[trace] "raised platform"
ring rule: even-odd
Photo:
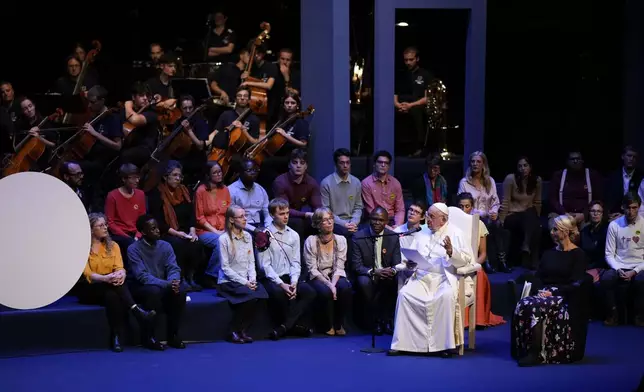
[[[66,296],[55,303],[44,308],[33,310],[15,310],[0,306],[0,357],[27,355],[83,350],[102,349],[107,348],[107,338],[109,331],[103,307],[79,304],[76,297]],[[231,311],[227,301],[218,296],[215,290],[206,290],[202,292],[189,294],[191,301],[187,303],[186,311],[181,329],[181,335],[187,341],[217,341],[225,338],[231,318]],[[518,276],[521,271],[516,271],[511,274],[496,274],[490,275],[492,290],[492,309],[494,313],[506,316],[510,314],[514,307],[509,297],[506,283],[508,279]],[[260,306],[256,321],[250,332],[252,336],[261,339],[266,337],[271,327],[265,303]],[[132,333],[127,338],[128,344],[138,344],[137,323],[133,323]],[[163,329],[164,322],[160,322],[159,338],[164,338]]]

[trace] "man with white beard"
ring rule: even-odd
[[[402,352],[421,353],[434,353],[439,352],[442,357],[449,358],[453,349],[464,343],[463,328],[458,301],[458,286],[456,269],[476,262],[461,230],[448,223],[449,208],[443,203],[435,203],[429,209],[427,215],[428,231],[424,231],[415,238],[415,249],[429,263],[429,267],[421,269],[413,261],[406,261],[407,268],[415,271],[399,292],[396,307],[395,327],[391,347],[387,355],[397,355]]]

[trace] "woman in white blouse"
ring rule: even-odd
[[[321,301],[326,315],[327,325],[326,334],[331,336],[336,335],[342,336],[347,334],[343,327],[345,313],[350,305],[352,289],[346,277],[345,268],[347,257],[347,242],[344,237],[333,233],[334,223],[334,216],[330,208],[317,208],[312,218],[312,226],[318,230],[318,234],[309,236],[304,243],[304,260],[308,268],[310,276],[310,285],[317,291],[317,300]]]
[[[492,273],[496,270],[503,272],[511,272],[506,263],[507,252],[509,237],[509,233],[500,227],[500,222],[498,218],[498,214],[501,204],[497,193],[495,180],[490,176],[490,171],[486,155],[480,151],[474,151],[469,158],[469,167],[464,178],[460,180],[457,193],[459,194],[467,192],[471,194],[474,200],[474,207],[471,214],[478,214],[482,222],[484,222],[489,232],[489,242],[488,257],[491,267],[486,267],[487,273]]]

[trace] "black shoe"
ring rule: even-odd
[[[387,351],[386,355],[389,356],[399,356],[403,353],[397,350],[395,350],[391,349]]]
[[[143,346],[151,350],[159,351],[163,351],[165,350],[165,346],[154,338],[155,337],[149,337],[151,338],[144,339],[143,342]]]
[[[227,339],[229,342],[237,344],[242,344],[246,343],[239,333],[235,332],[232,332]]]
[[[120,338],[118,334],[113,334],[110,338],[110,349],[114,352],[119,352],[119,353],[123,351],[123,349],[120,342]]]
[[[380,322],[377,322],[374,329],[374,334],[377,336],[381,336],[383,335],[383,331],[382,326]]]
[[[272,340],[276,341],[285,336],[286,334],[286,329],[284,325],[280,325],[280,326],[276,328],[272,331],[269,334],[269,338]]]
[[[143,309],[138,305],[133,305],[135,306],[131,308],[131,310],[138,322],[143,324],[148,323],[153,320],[156,315],[156,311],[155,310],[147,311]]]
[[[203,287],[198,284],[193,280],[192,279],[189,283],[192,288],[193,291],[197,292],[201,292],[203,289]]]
[[[453,354],[452,352],[445,350],[447,351],[443,351],[439,353],[440,358],[447,359],[452,358]]]
[[[245,331],[242,331],[241,333],[241,337],[245,344],[246,343],[253,343],[253,338],[248,335],[247,335]]]
[[[496,270],[490,265],[489,261],[486,260],[483,264],[483,268],[486,273],[488,274],[492,274],[496,273]]]
[[[295,336],[302,337],[309,337],[313,335],[313,329],[300,325],[296,325],[291,329],[290,333]]]
[[[511,268],[504,262],[499,261],[499,266],[497,270],[502,273],[510,273],[512,272],[512,268]]]
[[[185,343],[177,336],[179,335],[173,335],[167,339],[167,345],[170,347],[178,349],[185,349],[186,347]]]

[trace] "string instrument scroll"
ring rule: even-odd
[[[90,64],[94,62],[95,58],[101,50],[102,46],[100,42],[95,39],[92,43],[93,49],[88,52],[82,64],[81,71],[77,79],[72,95],[78,95],[82,93],[86,93],[85,91],[81,91],[84,85],[85,78]],[[87,101],[84,101],[85,107],[85,113],[78,114],[66,113],[63,118],[63,124],[83,124],[89,121],[91,115]]]

